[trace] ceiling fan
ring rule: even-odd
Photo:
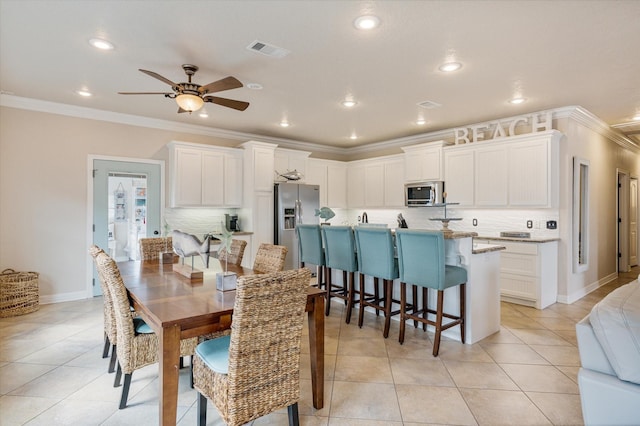
[[[206,102],[208,102],[242,111],[244,111],[250,104],[247,102],[212,96],[208,94],[222,91],[243,87],[242,83],[234,77],[230,76],[203,86],[192,82],[192,77],[199,68],[191,64],[183,64],[182,67],[185,73],[188,77],[188,82],[176,83],[152,71],[141,69],[139,71],[170,85],[173,92],[117,92],[120,94],[129,95],[152,94],[161,94],[168,98],[175,99],[179,107],[178,113],[198,111]]]

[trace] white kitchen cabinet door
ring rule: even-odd
[[[253,151],[253,162],[254,171],[253,176],[254,180],[253,185],[253,190],[258,191],[273,192],[274,176],[274,153],[272,149],[256,147]]]
[[[384,162],[384,207],[404,207],[404,167],[405,163],[403,158],[396,160],[392,160]]]
[[[175,150],[173,161],[171,165],[173,167],[172,200],[171,207],[196,206],[201,205],[202,199],[202,153],[194,149],[183,149],[179,148]]]
[[[496,146],[475,149],[475,205],[485,207],[506,207],[508,203],[508,153],[504,144]]]
[[[508,188],[509,206],[544,207],[549,205],[551,192],[550,177],[549,144],[548,140],[541,140],[514,144],[509,147],[509,183]]]
[[[375,162],[377,163],[364,165],[364,196],[365,206],[370,207],[379,207],[384,206],[384,191],[385,183],[384,164],[381,162]]]
[[[274,170],[280,174],[295,170],[301,173],[302,177],[298,183],[309,183],[307,180],[307,165],[308,157],[311,152],[277,148],[274,153]],[[277,177],[276,181],[283,181],[284,178]]]
[[[441,143],[437,143],[437,146],[426,146],[413,147],[411,146],[402,148],[405,152],[404,156],[405,160],[405,181],[410,182],[435,181],[443,180],[442,159],[443,161],[442,147]]]
[[[360,165],[356,166],[349,166],[347,170],[347,191],[348,197],[347,202],[349,208],[359,208],[365,206],[365,196],[364,192],[365,184],[364,186],[365,178],[364,167]]]
[[[212,152],[203,151],[202,156],[202,206],[222,206],[224,202],[224,153]]]
[[[243,159],[241,154],[233,155],[227,154],[225,156],[224,171],[224,205],[228,207],[238,207],[242,206],[243,188]]]
[[[326,205],[335,208],[347,208],[347,169],[346,164],[329,163],[327,167],[327,196]]]
[[[469,149],[464,150],[445,150],[444,154],[445,170],[445,185],[444,189],[447,194],[446,201],[453,203],[459,203],[460,206],[473,206],[474,202],[474,184],[475,180],[474,171],[474,151]]]
[[[320,201],[319,199],[320,206],[326,206],[328,197],[327,166],[326,161],[317,159],[309,159],[307,163],[306,184],[319,185],[319,189]]]

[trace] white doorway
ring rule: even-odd
[[[618,220],[617,226],[618,252],[618,272],[627,272],[630,270],[629,263],[629,228],[629,196],[630,192],[629,189],[630,185],[628,172],[624,171],[618,170],[617,174],[618,198],[617,206]]]
[[[117,261],[139,260],[138,242],[140,238],[162,235],[161,221],[164,189],[163,184],[164,162],[155,160],[104,158],[92,157],[89,162],[91,172],[89,188],[89,202],[91,226],[90,244],[94,244],[101,248]],[[92,272],[91,281],[91,293],[95,296],[103,294],[93,263],[90,268]]]
[[[638,177],[631,177],[629,187],[629,267],[638,266]]]

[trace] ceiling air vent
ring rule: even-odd
[[[418,105],[423,108],[428,109],[433,109],[441,107],[442,105],[436,102],[427,100],[428,101],[424,101],[417,104]]]
[[[288,55],[290,51],[261,41],[255,40],[247,46],[247,49],[256,52],[263,54],[270,57],[278,58],[282,58]]]

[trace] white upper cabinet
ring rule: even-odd
[[[444,175],[442,163],[443,163],[443,154],[442,149],[444,142],[441,141],[427,143],[405,147],[401,149],[405,152],[404,156],[405,166],[405,182],[438,181],[443,180]]]
[[[347,208],[347,166],[345,163],[330,161],[327,166],[327,199],[325,205],[336,208]]]
[[[242,202],[242,151],[229,148],[202,146],[172,141],[169,145],[170,167],[170,207],[239,207]]]
[[[492,146],[479,147],[475,151],[475,205],[485,207],[501,207],[508,205],[508,194],[507,189],[509,180],[508,167],[508,150],[503,146]]]
[[[474,206],[474,183],[475,179],[474,170],[474,163],[475,155],[474,151],[466,149],[454,149],[446,149],[444,152],[445,185],[444,190],[447,194],[446,201],[453,203],[459,203],[460,206]]]
[[[402,157],[385,161],[384,166],[384,207],[404,207],[404,177],[405,161]]]
[[[552,147],[548,139],[514,144],[509,147],[509,184],[508,188],[509,204],[513,206],[534,207],[553,205],[553,191],[551,180],[553,163],[550,153]]]
[[[541,208],[556,207],[558,203],[559,143],[562,134],[556,130],[516,136],[494,141],[486,141],[448,147],[444,147],[445,165],[445,188],[448,202],[459,202],[461,206],[472,206],[485,208],[524,207]]]
[[[274,155],[274,169],[276,173],[281,174],[291,171],[297,171],[301,173],[303,177],[300,179],[299,183],[308,183],[306,179],[308,158],[311,152],[286,149],[280,148],[276,148]],[[275,181],[285,181],[287,180],[275,175]]]
[[[348,197],[347,202],[349,208],[357,208],[365,206],[365,197],[364,193],[365,183],[365,168],[363,164],[349,164],[347,171],[347,193]]]
[[[404,158],[400,156],[390,156],[366,160],[361,160],[349,163],[347,171],[347,192],[348,198],[347,202],[349,208],[375,207],[404,207]]]
[[[315,159],[309,159],[307,163],[307,171],[305,180],[306,184],[319,185],[319,192],[320,198],[319,202],[320,206],[327,206],[327,195],[328,191],[327,174],[327,165],[325,160]]]

